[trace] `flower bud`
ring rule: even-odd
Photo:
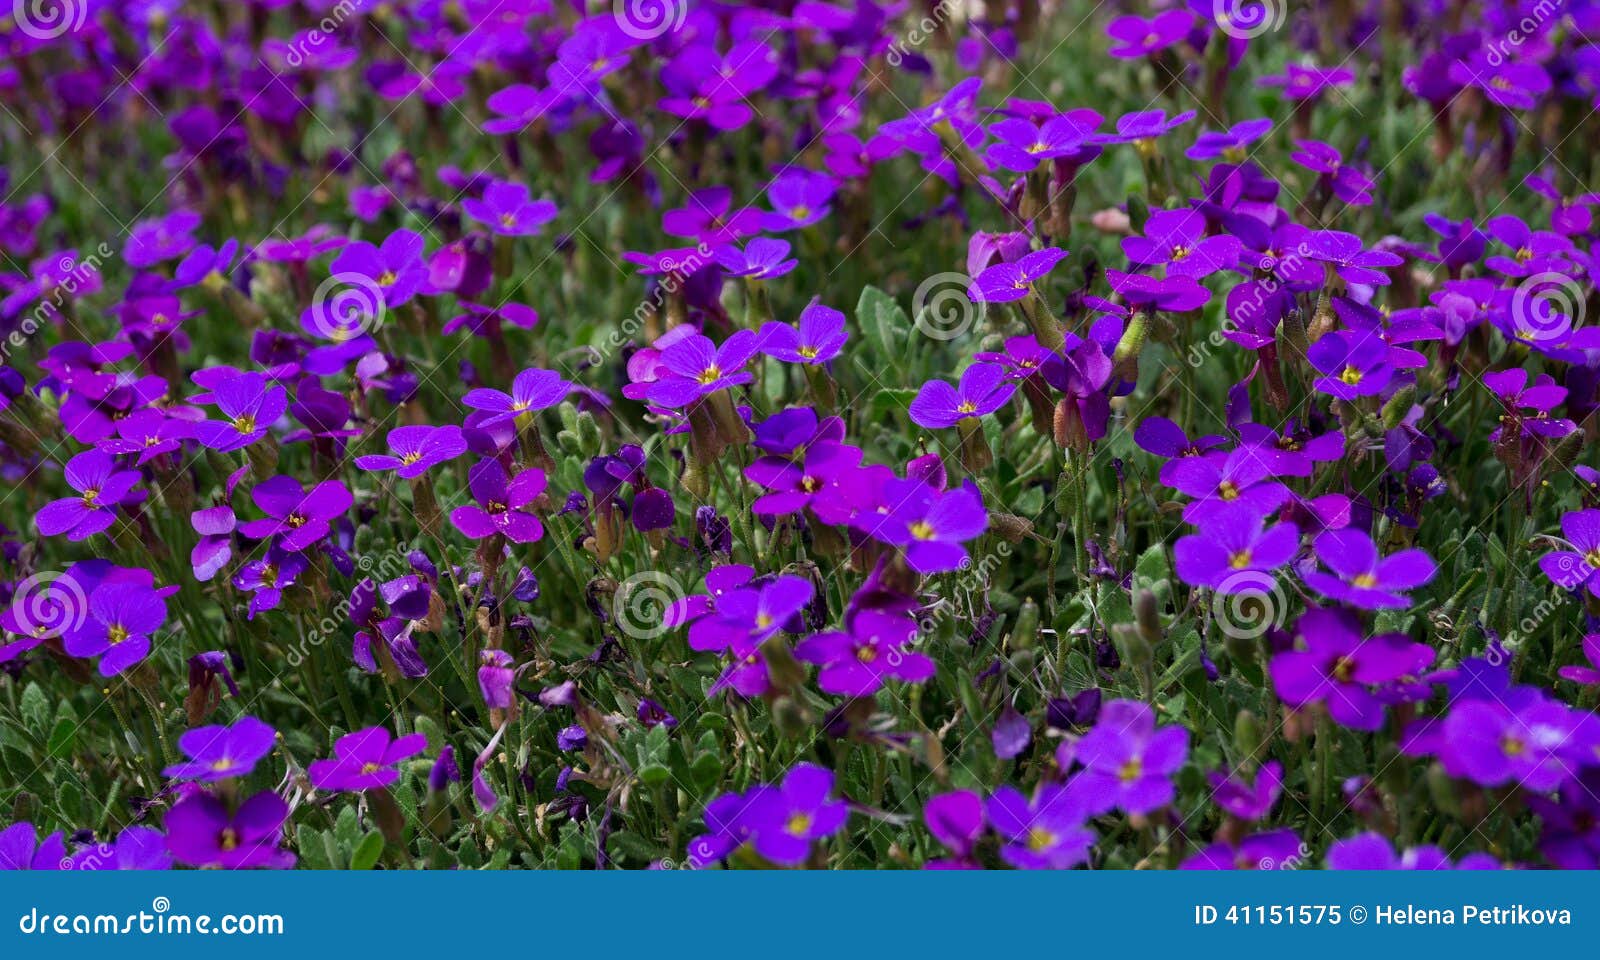
[[[1261,753],[1263,745],[1259,720],[1254,713],[1247,709],[1241,709],[1236,716],[1234,726],[1235,745],[1244,760],[1253,764]]]

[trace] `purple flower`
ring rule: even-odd
[[[820,665],[817,685],[825,692],[854,697],[871,696],[891,678],[910,683],[920,683],[931,677],[935,669],[933,661],[926,656],[906,649],[916,638],[917,623],[909,618],[865,609],[850,620],[847,632],[818,633],[796,645],[794,655],[799,660]]]
[[[146,268],[181,257],[196,245],[192,233],[201,223],[201,214],[192,211],[180,210],[164,216],[141,221],[133,226],[124,245],[123,256],[131,267]]]
[[[514,661],[512,656],[504,650],[484,649],[479,656],[479,666],[477,676],[481,693],[486,705],[492,709],[509,709],[513,702]]]
[[[991,167],[1018,173],[1030,172],[1042,163],[1059,159],[1088,160],[1102,148],[1088,144],[1093,124],[1086,126],[1078,116],[1053,116],[1040,127],[1029,121],[1015,118],[998,121],[989,128],[997,140],[987,148],[984,157]],[[1021,241],[1026,251],[1026,234]]]
[[[419,476],[438,464],[454,459],[466,451],[467,445],[460,428],[452,424],[438,427],[421,425],[396,428],[387,434],[386,442],[391,453],[387,455],[368,455],[355,458],[355,466],[367,471],[396,470],[400,479],[411,479]]]
[[[1582,640],[1582,650],[1590,666],[1574,665],[1564,666],[1558,669],[1559,676],[1570,681],[1586,685],[1600,685],[1600,633],[1587,633]]]
[[[331,521],[343,516],[353,504],[353,495],[342,482],[335,480],[326,481],[306,491],[295,477],[277,475],[262,482],[251,490],[252,501],[268,516],[264,519],[244,522],[237,527],[239,533],[250,539],[262,540],[277,536],[277,546],[288,552],[299,552],[327,536],[331,529]]]
[[[755,280],[773,279],[790,273],[798,264],[798,260],[789,256],[790,244],[786,241],[763,237],[757,237],[750,240],[744,249],[731,245],[719,247],[715,255],[717,262],[732,276],[745,277]]]
[[[0,832],[0,870],[59,870],[67,858],[64,838],[61,832],[52,833],[41,842],[37,841],[35,826],[29,822],[24,821],[13,824]]]
[[[1307,352],[1307,358],[1316,369],[1325,375],[1314,382],[1316,389],[1341,400],[1352,401],[1360,397],[1380,394],[1388,385],[1396,372],[1388,360],[1389,347],[1380,337],[1370,333],[1334,331],[1318,339]]]
[[[1166,11],[1150,18],[1129,15],[1116,18],[1106,27],[1106,33],[1114,42],[1108,51],[1112,56],[1124,59],[1136,59],[1156,54],[1184,40],[1194,23],[1193,15],[1187,10],[1179,8]]]
[[[211,782],[249,775],[259,761],[272,751],[276,734],[271,726],[251,716],[242,716],[230,726],[207,726],[188,731],[179,738],[178,746],[190,760],[167,767],[162,773],[170,778]]]
[[[196,579],[201,582],[209,581],[228,563],[232,555],[232,535],[237,525],[237,518],[232,508],[225,505],[196,511],[191,516],[191,525],[200,538],[191,551],[191,563]]]
[[[160,831],[150,827],[131,826],[123,829],[113,843],[96,843],[77,851],[63,867],[70,870],[165,870],[171,868],[171,857],[165,847],[165,838]]]
[[[1067,251],[1052,246],[1028,254],[1016,261],[1008,263],[1002,262],[989,267],[977,275],[968,288],[968,295],[973,301],[994,303],[1015,301],[1025,298],[1031,290],[1032,283],[1044,277],[1067,255]]]
[[[67,653],[81,658],[98,657],[101,676],[114,676],[143,660],[151,651],[151,635],[164,624],[167,612],[163,596],[151,586],[137,581],[107,579],[94,588],[88,599],[87,617],[82,625],[64,635],[64,647]]]
[[[672,409],[681,409],[710,394],[739,385],[752,382],[755,377],[743,368],[760,346],[761,336],[753,331],[741,330],[729,337],[720,348],[706,336],[696,334],[679,339],[661,351],[660,361],[669,375],[659,379],[647,390],[650,403]]]
[[[1227,774],[1216,770],[1208,775],[1215,803],[1230,815],[1242,820],[1255,821],[1265,818],[1275,805],[1282,791],[1283,767],[1276,761],[1270,761],[1259,767],[1253,784],[1238,775],[1238,771]]]
[[[1296,150],[1289,155],[1295,163],[1321,175],[1321,181],[1334,196],[1352,206],[1371,205],[1374,182],[1358,170],[1344,163],[1342,154],[1335,148],[1317,141],[1302,140],[1296,142]]]
[[[1354,82],[1355,72],[1347,67],[1326,68],[1289,62],[1283,74],[1264,76],[1258,79],[1258,85],[1283,89],[1285,97],[1291,100],[1310,100],[1318,97],[1325,91],[1334,87],[1347,86]]]
[[[53,536],[65,533],[71,542],[81,541],[110,527],[116,518],[115,507],[129,498],[129,494],[141,478],[138,471],[116,470],[114,458],[96,448],[74,456],[66,465],[64,475],[68,483],[80,495],[54,501],[41,508],[35,519],[40,536]]]
[[[1318,558],[1332,573],[1310,570],[1303,575],[1307,585],[1330,599],[1366,609],[1409,606],[1410,600],[1399,592],[1423,585],[1432,579],[1437,568],[1424,550],[1408,549],[1380,559],[1376,546],[1367,534],[1357,529],[1347,528],[1324,532],[1313,542]]]
[[[544,529],[538,518],[526,509],[546,488],[546,475],[538,468],[526,468],[513,477],[509,477],[505,468],[497,459],[484,459],[469,470],[469,488],[478,505],[467,505],[454,509],[450,515],[451,523],[466,536],[477,541],[500,533],[514,543],[528,543],[540,540]]]
[[[1553,583],[1565,590],[1576,590],[1586,586],[1590,593],[1600,598],[1600,510],[1572,511],[1563,515],[1561,525],[1565,538],[1572,549],[1544,554],[1539,560],[1539,567]]]
[[[1017,387],[1007,380],[1005,368],[996,363],[974,363],[963,372],[958,387],[953,387],[941,379],[925,382],[909,406],[909,414],[912,421],[922,427],[933,429],[955,426],[963,420],[983,417],[1005,406]]]
[[[352,242],[343,248],[330,267],[335,277],[348,274],[370,281],[381,293],[383,307],[391,309],[409,302],[423,287],[427,280],[428,270],[423,260],[425,241],[418,233],[403,229],[390,234],[379,247],[364,241]]]
[[[778,231],[800,229],[819,222],[831,214],[831,204],[839,183],[827,174],[796,168],[786,168],[767,186],[766,195],[773,212],[762,214],[761,225],[763,230]]]
[[[978,491],[972,483],[940,492],[918,479],[890,480],[883,485],[883,497],[888,506],[886,514],[865,519],[865,532],[876,539],[903,548],[908,565],[918,573],[929,574],[958,570],[971,560],[962,544],[977,538],[987,529],[988,518]]]
[[[283,387],[271,384],[263,375],[251,372],[229,378],[217,384],[211,391],[211,399],[228,420],[224,422],[206,420],[193,424],[194,437],[205,446],[223,453],[251,445],[265,436],[271,426],[284,415],[288,407],[287,391]]]
[[[1096,836],[1085,824],[1088,812],[1078,791],[1058,785],[1045,785],[1031,804],[1015,787],[1003,786],[994,791],[986,805],[988,820],[1006,842],[1001,849],[1001,857],[1019,869],[1068,869],[1086,861]]]
[[[558,749],[563,751],[582,750],[587,743],[588,737],[587,732],[581,725],[573,724],[558,731],[556,743]]]
[[[1300,530],[1293,523],[1280,523],[1266,529],[1264,518],[1247,510],[1211,512],[1198,524],[1200,532],[1179,539],[1174,548],[1177,574],[1187,583],[1211,588],[1222,594],[1273,590],[1277,585],[1272,572],[1290,562],[1299,551]]]
[[[1228,130],[1219,132],[1207,131],[1200,134],[1193,145],[1185,152],[1185,156],[1194,161],[1212,160],[1225,154],[1236,154],[1242,161],[1244,148],[1272,130],[1274,122],[1271,118],[1262,117],[1240,122]]]
[[[1377,833],[1368,832],[1336,841],[1327,851],[1326,866],[1332,870],[1407,870],[1496,869],[1500,866],[1491,855],[1471,854],[1464,858],[1459,866],[1453,865],[1448,854],[1439,847],[1428,845],[1408,849],[1398,855],[1388,839]]]
[[[463,398],[463,405],[476,410],[484,411],[489,415],[477,425],[482,428],[514,420],[520,416],[550,408],[560,403],[573,390],[573,385],[554,371],[537,368],[530,368],[519,373],[514,380],[511,394],[488,388],[480,388],[469,391]]]
[[[985,827],[983,798],[971,790],[960,790],[930,797],[923,807],[923,819],[931,834],[957,857],[952,860],[934,860],[927,863],[927,869],[962,869],[977,868],[972,855]]]
[[[496,181],[485,188],[481,199],[466,198],[461,203],[463,211],[472,218],[488,226],[493,233],[506,236],[530,236],[538,233],[544,224],[555,218],[557,211],[556,204],[547,200],[531,201],[529,188],[525,184]]]
[[[386,728],[375,726],[343,735],[335,744],[333,758],[312,761],[307,770],[313,787],[333,791],[363,791],[386,786],[398,779],[397,764],[422,752],[427,746],[426,735],[415,733],[394,739]]]
[[[758,587],[740,587],[728,590],[717,597],[714,608],[693,623],[689,631],[688,642],[691,649],[699,651],[723,651],[732,648],[735,656],[744,656],[780,630],[800,631],[799,614],[814,596],[814,587],[809,579],[784,574]]]
[[[120,455],[137,455],[136,466],[143,466],[160,455],[177,450],[182,446],[182,441],[192,437],[192,429],[188,422],[172,418],[159,410],[145,409],[132,412],[116,424],[117,438],[98,441],[98,448],[108,453]]]
[[[819,303],[812,303],[802,311],[795,328],[777,321],[766,322],[760,330],[759,350],[766,355],[785,362],[816,365],[826,363],[837,357],[848,338],[845,328],[846,319],[841,312]]]
[[[1118,118],[1115,123],[1117,134],[1102,137],[1104,143],[1129,143],[1144,149],[1152,149],[1154,140],[1191,121],[1196,115],[1196,111],[1186,111],[1170,118],[1161,109],[1128,113]]]
[[[230,869],[266,868],[289,869],[297,862],[294,854],[278,849],[290,811],[284,800],[271,791],[263,791],[244,801],[234,812],[220,799],[204,792],[193,793],[175,805],[166,815],[167,847],[175,859],[191,866]]]
[[[1205,216],[1193,208],[1153,212],[1144,226],[1144,236],[1124,238],[1122,247],[1130,262],[1141,267],[1164,266],[1168,276],[1187,276],[1199,279],[1234,266],[1240,257],[1241,243],[1230,235],[1206,236]]]
[[[1269,870],[1289,868],[1304,858],[1305,848],[1293,830],[1284,829],[1247,836],[1236,844],[1225,841],[1214,842],[1183,861],[1180,868],[1187,870]]]
[[[1350,612],[1337,609],[1311,608],[1299,620],[1296,631],[1304,646],[1274,654],[1269,665],[1275,689],[1286,705],[1297,710],[1314,703],[1324,703],[1334,720],[1353,729],[1372,731],[1380,728],[1384,718],[1384,703],[1370,691],[1372,687],[1418,673],[1433,661],[1434,650],[1397,633],[1365,637],[1359,620]]]
[[[852,446],[830,443],[819,443],[805,448],[802,460],[798,463],[784,457],[770,456],[759,458],[745,470],[746,479],[770,491],[751,504],[752,512],[762,515],[786,515],[796,513],[855,476],[862,457],[862,450]]]
[[[1117,806],[1130,814],[1148,813],[1170,803],[1175,792],[1170,777],[1182,766],[1188,751],[1188,730],[1175,724],[1157,729],[1154,710],[1143,701],[1115,700],[1105,703],[1097,723],[1076,745],[1076,759],[1086,767],[1073,780],[1091,812],[1099,813]]]
[[[1225,455],[1218,453],[1174,459],[1163,465],[1159,477],[1162,484],[1195,498],[1184,510],[1184,520],[1198,524],[1217,514],[1246,510],[1258,516],[1269,516],[1293,496],[1288,488],[1273,480],[1271,461],[1254,448],[1245,446]]]
[[[246,618],[252,620],[256,614],[276,609],[281,602],[283,590],[295,584],[311,563],[302,553],[287,552],[277,543],[269,547],[265,557],[253,560],[243,565],[233,579],[235,588],[252,594]]]
[[[814,841],[834,834],[844,826],[850,812],[847,804],[832,797],[834,782],[833,772],[817,765],[802,762],[791,768],[780,785],[746,794],[749,806],[743,818],[753,849],[770,862],[786,866],[796,866],[804,862]]]
[[[1441,763],[1452,776],[1463,777],[1488,788],[1511,782],[1534,792],[1547,792],[1576,776],[1584,762],[1592,763],[1595,749],[1580,732],[1580,723],[1593,715],[1578,713],[1562,704],[1539,696],[1525,703],[1515,698],[1516,708],[1499,698],[1458,700],[1444,720],[1439,739]]]

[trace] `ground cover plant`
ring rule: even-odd
[[[21,0],[0,19],[0,343],[0,867],[30,869],[303,868],[1594,868],[1600,847],[1600,469],[1588,442],[1600,396],[1600,334],[1592,324],[1600,4],[1445,0],[898,3],[489,0]]]

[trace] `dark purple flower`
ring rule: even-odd
[[[236,450],[250,445],[265,436],[271,426],[284,415],[288,407],[287,391],[283,387],[271,384],[260,373],[245,373],[224,380],[212,388],[211,397],[227,420],[222,422],[207,420],[193,424],[194,437],[203,445],[220,452]]]
[[[191,866],[230,869],[266,868],[289,869],[296,863],[295,855],[279,849],[289,812],[288,805],[272,791],[263,791],[244,801],[234,812],[220,799],[204,792],[193,793],[175,805],[166,815],[167,847],[175,859]]]
[[[341,481],[333,480],[325,481],[307,491],[295,477],[280,475],[265,480],[252,489],[251,496],[257,507],[267,514],[267,518],[239,524],[238,532],[247,538],[261,540],[277,537],[277,545],[287,552],[298,552],[329,535],[331,522],[347,513],[354,501],[353,495]]]
[[[1274,654],[1269,668],[1277,694],[1288,707],[1300,709],[1314,703],[1324,703],[1334,720],[1353,729],[1372,731],[1382,726],[1385,711],[1383,702],[1371,693],[1372,686],[1389,683],[1404,676],[1418,674],[1431,663],[1435,652],[1426,645],[1415,643],[1402,633],[1365,636],[1359,620],[1350,612],[1337,609],[1311,608],[1300,619],[1295,630],[1304,646]]]

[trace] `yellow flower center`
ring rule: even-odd
[[[421,460],[421,454],[417,452],[412,452],[404,455],[400,458],[403,465],[411,465]]]
[[[240,838],[237,831],[231,827],[228,827],[223,829],[219,835],[219,848],[225,851],[230,851],[236,849],[240,843]]]
[[[115,645],[119,644],[127,640],[130,635],[129,631],[119,624],[110,627],[107,632],[107,639],[110,644]]]
[[[1348,366],[1340,373],[1340,380],[1347,385],[1356,385],[1360,383],[1363,377],[1363,372],[1352,366]]]
[[[924,521],[916,521],[910,525],[909,531],[914,538],[920,540],[930,540],[934,538],[936,533],[932,525]]]
[[[1239,488],[1231,481],[1225,480],[1218,485],[1217,493],[1219,497],[1226,501],[1232,501],[1237,499],[1240,494]]]
[[[813,359],[817,357],[820,351],[816,346],[807,345],[802,347],[798,350],[799,355],[807,359]]]
[[[1134,756],[1122,764],[1118,770],[1118,778],[1124,783],[1131,783],[1141,778],[1143,770],[1141,757]]]
[[[970,401],[963,401],[957,408],[957,412],[964,414],[973,414],[977,409],[976,404]]]
[[[1246,549],[1232,554],[1229,560],[1229,564],[1232,569],[1239,570],[1245,569],[1249,567],[1252,561],[1252,554],[1250,550]]]
[[[1340,656],[1333,661],[1329,673],[1338,681],[1342,683],[1350,683],[1357,663],[1348,657]]]
[[[1028,832],[1026,842],[1028,849],[1036,853],[1048,850],[1056,844],[1057,838],[1054,833],[1042,827],[1032,827]]]
[[[722,372],[718,366],[713,364],[701,372],[697,378],[698,382],[703,385],[709,385],[719,380],[722,376]]]
[[[237,418],[233,421],[233,425],[236,431],[241,434],[248,434],[253,433],[256,429],[256,421],[253,415],[246,414]]]
[[[391,286],[397,282],[398,278],[396,274],[390,270],[385,270],[377,279],[377,283],[381,286],[386,287]]]
[[[97,505],[99,490],[94,488],[82,492],[82,501],[84,506],[92,508]]]
[[[863,664],[869,664],[873,662],[877,659],[878,655],[876,648],[870,645],[864,645],[856,649],[856,659]]]
[[[373,762],[368,762],[361,767],[360,771],[362,775],[370,775],[378,772],[382,769],[381,765]]]
[[[1362,589],[1371,589],[1377,586],[1378,581],[1375,575],[1369,573],[1365,573],[1355,576],[1351,581],[1352,585]]]
[[[786,831],[795,836],[804,836],[811,828],[814,819],[808,814],[803,812],[796,812],[789,817],[785,827]]]

